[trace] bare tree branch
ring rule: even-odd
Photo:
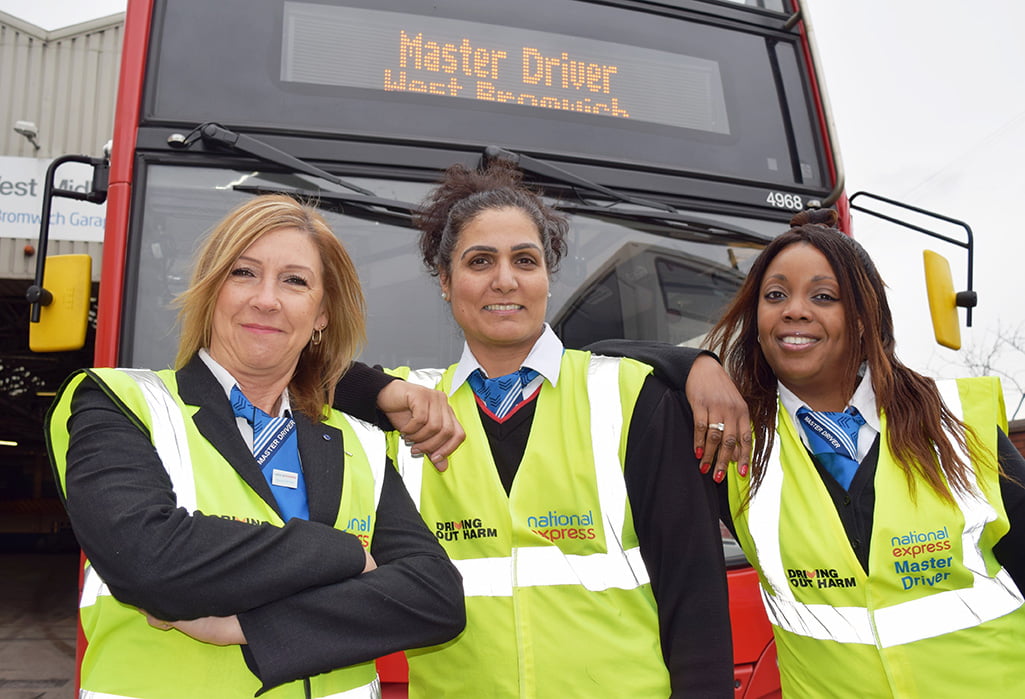
[[[998,376],[1006,388],[1013,388],[1015,393],[1021,397],[1017,404],[1009,406],[1012,410],[1011,419],[1015,419],[1025,403],[1025,369],[1020,368],[1025,364],[1025,324],[1010,328],[998,322],[995,330],[991,331],[984,340],[969,345],[962,350],[962,363],[973,376]]]

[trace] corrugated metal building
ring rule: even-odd
[[[69,153],[101,156],[104,146],[112,137],[113,123],[124,23],[124,12],[51,31],[45,30],[0,11],[0,155],[30,158],[51,158]],[[35,270],[35,257],[24,253],[25,245],[34,245],[36,240],[0,237],[0,280],[31,279]],[[102,244],[97,242],[52,241],[47,254],[88,253],[93,256],[93,279],[97,282]],[[37,128],[38,151],[27,138],[14,130],[18,121],[33,122]]]
[[[0,127],[0,154],[25,157],[52,157],[68,153],[82,153],[97,156],[101,155],[103,146],[111,137],[124,23],[124,12],[53,31],[47,31],[0,11]],[[32,121],[39,127],[41,149],[37,152],[25,138],[12,130],[17,120]]]
[[[47,160],[67,153],[102,157],[104,146],[112,137],[124,21],[124,12],[52,31],[48,31],[0,11],[0,156],[4,165],[0,187],[0,228],[0,266],[0,411],[5,417],[0,443],[0,536],[33,536],[40,533],[66,533],[66,520],[54,487],[43,440],[42,419],[56,388],[73,369],[91,364],[93,332],[88,332],[86,347],[78,351],[41,354],[28,351],[28,306],[24,295],[35,274],[38,218],[42,205],[43,175]],[[75,240],[75,233],[50,241],[47,254],[88,253],[93,257],[93,283],[99,282],[102,224],[89,240]],[[24,134],[14,131],[19,122],[32,122],[38,149]],[[106,208],[86,203],[102,216]],[[25,221],[11,217],[16,207]],[[56,174],[59,187],[63,169]]]

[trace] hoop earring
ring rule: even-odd
[[[311,340],[311,344],[315,346],[321,344],[323,332],[323,328],[315,328]]]

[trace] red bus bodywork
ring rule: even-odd
[[[130,0],[127,9],[108,192],[102,275],[103,282],[100,286],[95,355],[95,366],[115,366],[118,362],[127,243],[130,218],[137,136],[148,58],[147,54],[154,0]],[[749,566],[728,570],[736,687],[736,697],[750,699],[779,696],[779,681],[772,630],[763,610],[756,571]],[[843,190],[840,164],[834,154],[829,118],[807,34],[802,30],[801,37],[806,64],[812,67],[809,73],[818,124],[827,147],[825,156],[837,187]],[[397,654],[378,660],[378,666],[387,696],[404,696],[408,672],[404,656]],[[850,210],[842,190],[834,204],[840,216],[840,228],[851,234]],[[80,669],[85,640],[80,627],[78,636],[77,665]]]

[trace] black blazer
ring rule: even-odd
[[[296,414],[299,445],[310,504],[310,520],[290,520],[284,527],[248,523],[179,509],[169,479],[147,435],[97,382],[87,377],[73,395],[65,502],[79,543],[117,599],[166,620],[237,615],[247,638],[246,657],[251,669],[268,686],[367,660],[397,650],[443,642],[458,634],[464,622],[461,578],[421,519],[393,468],[386,468],[370,552],[379,568],[365,575],[366,555],[359,538],[332,527],[340,503],[345,448],[340,431]],[[276,508],[272,493],[240,433],[224,390],[197,356],[176,374],[183,402],[198,409],[192,418],[199,431],[266,502]]]

